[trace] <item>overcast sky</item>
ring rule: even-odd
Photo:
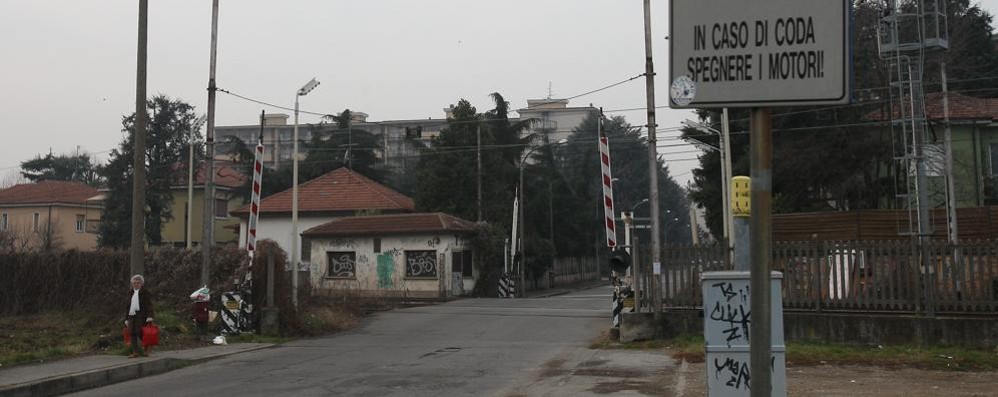
[[[302,109],[332,114],[345,108],[370,114],[370,120],[442,117],[444,107],[466,97],[483,112],[492,106],[487,94],[499,91],[517,108],[526,106],[526,99],[545,98],[551,83],[554,97],[569,97],[641,74],[644,64],[641,0],[285,0],[221,0],[220,11],[217,82],[220,88],[281,105],[292,106],[296,89],[314,76],[323,84],[302,100]],[[122,139],[120,118],[134,110],[137,0],[0,0],[0,130],[5,138],[0,146],[0,175],[11,172],[19,162],[44,152],[71,153],[79,149],[103,156]],[[148,94],[166,94],[194,104],[199,112],[206,111],[211,0],[151,0],[149,15]],[[668,105],[667,58],[668,1],[652,0],[658,106]],[[609,110],[644,107],[645,101],[642,78],[614,88],[573,100],[572,105],[585,106],[591,103]],[[255,124],[262,106],[219,93],[216,125]],[[677,126],[690,112],[659,110],[659,128]],[[669,162],[674,175],[685,185],[695,161]],[[691,147],[663,148],[664,158],[687,160],[695,157]],[[637,126],[645,123],[643,110],[618,112]],[[998,9],[998,0],[980,2],[993,15]],[[303,115],[302,122],[317,122],[317,117]],[[659,134],[660,139],[676,136],[676,131]]]

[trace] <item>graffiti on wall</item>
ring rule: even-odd
[[[354,278],[356,274],[356,258],[354,252],[328,252],[327,254],[328,262],[327,277],[334,278]]]
[[[405,251],[406,277],[423,278],[433,278],[437,277],[437,266],[436,251]]]
[[[393,288],[393,276],[395,269],[394,256],[388,253],[385,253],[377,256],[377,266],[378,288],[385,289]]]

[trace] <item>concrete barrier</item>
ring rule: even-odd
[[[654,339],[657,331],[653,313],[639,313],[623,312],[621,318],[619,342],[623,343]]]

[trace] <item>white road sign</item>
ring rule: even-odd
[[[850,0],[672,0],[670,14],[670,106],[674,108],[790,106],[844,104],[849,102],[852,77],[850,35]]]

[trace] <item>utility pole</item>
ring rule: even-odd
[[[658,176],[659,172],[657,150],[655,96],[653,56],[652,49],[651,14],[650,0],[643,0],[645,44],[645,66],[647,113],[649,179],[650,192],[649,196],[651,217],[652,263],[660,263],[661,258],[659,191],[658,186]],[[660,305],[658,279],[658,275],[653,275],[651,293],[655,310],[654,316],[657,324],[660,316]]]
[[[130,271],[132,275],[144,273],[145,227],[145,188],[146,182],[145,161],[147,117],[146,108],[148,10],[148,0],[139,0],[136,83],[135,116],[133,128],[134,139],[133,178],[131,225]]]
[[[728,108],[723,108],[722,113],[722,125],[723,145],[720,147],[722,155],[722,173],[723,177],[722,181],[723,193],[724,197],[722,201],[724,204],[724,231],[728,249],[728,257],[730,258],[732,254],[734,243],[733,229],[734,219],[730,201],[731,197],[732,165],[730,135],[730,125]]]
[[[186,209],[186,243],[185,245],[187,250],[191,250],[193,240],[192,235],[193,213],[193,200],[194,170],[195,166],[194,159],[194,131],[191,132],[189,139],[188,178],[188,193]]]
[[[216,77],[217,31],[219,0],[212,0],[212,9],[210,56],[208,92],[205,161],[205,169],[203,221],[203,229],[201,243],[202,260],[201,275],[201,283],[206,286],[210,281],[210,269],[212,265],[211,256],[211,249],[214,239],[214,219],[215,215],[214,184],[214,144]]]
[[[477,198],[477,221],[482,223],[482,168],[481,145],[481,125],[477,124]]]
[[[949,112],[948,87],[946,68],[946,64],[944,60],[940,65],[941,71],[945,131],[944,133],[945,149],[945,158],[947,189],[948,235],[950,243],[954,245],[958,244],[958,226],[956,209],[957,205],[955,192],[954,173],[952,142],[952,135]]]

